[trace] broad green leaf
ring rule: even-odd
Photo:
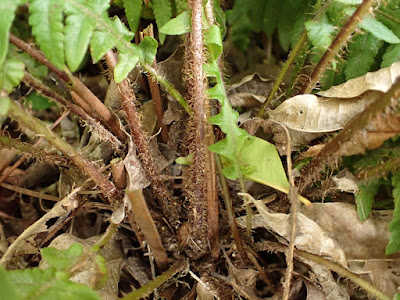
[[[95,31],[90,41],[90,47],[91,53],[93,60],[95,63],[99,61],[106,53],[107,52],[114,47],[114,43],[109,34],[105,32],[97,31]]]
[[[17,0],[1,0],[0,3],[0,64],[1,66],[7,54],[9,43],[9,31],[13,22],[15,14],[15,10],[17,6],[27,1]]]
[[[96,19],[100,19],[103,14],[105,13],[109,6],[108,1],[98,0],[93,0],[86,3],[81,0],[72,2],[66,2],[65,11],[67,15],[65,30],[65,53],[67,65],[71,71],[77,71],[81,64],[85,56],[91,38],[96,25]],[[88,17],[87,14],[83,14],[82,11],[89,12],[95,16]]]
[[[222,52],[223,47],[221,33],[219,28],[217,25],[213,25],[207,30],[205,38],[205,43],[207,47],[210,57],[211,55],[211,60],[216,60]]]
[[[393,192],[394,204],[393,219],[389,224],[388,229],[391,234],[389,238],[389,243],[387,246],[385,251],[386,255],[392,254],[400,250],[400,174],[398,171],[397,174],[393,174],[392,177]]]
[[[245,141],[245,142],[240,152],[240,161],[252,172],[245,174],[245,178],[258,183],[269,186],[282,192],[288,194],[290,186],[279,155],[274,145],[262,139],[252,136]],[[310,201],[300,195],[298,195],[299,199],[304,203],[310,204]]]
[[[56,66],[59,70],[64,70],[64,53],[63,14],[63,10],[65,1],[61,0],[35,0],[30,3],[29,7],[30,13],[29,22],[32,27],[32,32],[35,37],[37,42],[49,61]]]
[[[18,288],[10,279],[8,275],[8,273],[4,268],[0,266],[0,299],[5,299],[20,300],[24,299],[18,294]],[[0,102],[0,106],[1,108],[1,104]]]
[[[92,289],[87,286],[80,284],[64,279],[65,280],[59,280],[55,282],[53,286],[51,286],[42,292],[37,300],[52,300],[56,299],[71,300],[77,300],[75,299],[84,300],[102,300]]]
[[[359,27],[371,33],[377,38],[382,40],[388,43],[395,44],[396,44],[400,43],[400,39],[386,26],[382,23],[373,18],[372,16],[368,15],[363,20],[359,25]]]
[[[400,61],[400,44],[393,44],[388,46],[385,53],[382,58],[381,68],[384,68],[388,67],[394,63]]]
[[[32,110],[36,110],[37,111],[41,110],[45,110],[53,106],[55,106],[55,103],[51,101],[46,97],[45,97],[42,95],[35,92],[32,92],[26,99],[26,104],[30,106],[31,106]]]
[[[273,0],[271,1],[267,1],[264,11],[263,30],[267,36],[271,36],[274,31],[276,28],[278,22],[279,16],[278,12],[282,3],[282,1],[278,0]]]
[[[10,105],[10,101],[11,101],[8,97],[0,96],[0,117],[8,116],[7,115]]]
[[[168,22],[172,17],[172,11],[171,0],[153,0],[153,9],[156,21],[158,28],[160,28]],[[161,44],[163,44],[165,40],[166,35],[165,34],[160,32],[159,37]]]
[[[24,70],[25,66],[24,65],[21,61],[13,59],[8,59],[3,63],[5,64],[0,65],[0,90],[4,90],[10,93],[14,87],[18,86],[24,75]]]
[[[345,75],[347,80],[361,76],[368,72],[375,61],[375,58],[379,50],[382,46],[384,42],[376,37],[370,33],[366,33],[362,35],[356,35],[352,40],[350,44],[347,58],[347,62],[345,66]]]
[[[305,27],[307,31],[308,36],[314,46],[324,50],[328,48],[332,41],[334,34],[335,30],[335,26],[331,23],[327,15],[323,14],[319,21],[311,20],[304,23]]]
[[[123,81],[137,64],[139,60],[139,56],[133,56],[129,54],[126,54],[120,53],[118,58],[118,62],[114,69],[114,78],[116,83],[119,83]]]
[[[22,299],[40,299],[40,294],[43,293],[45,286],[50,287],[52,284],[52,282],[55,278],[56,271],[52,267],[45,270],[37,268],[33,268],[35,269],[16,270],[8,272],[9,279],[18,287],[18,293]]]
[[[52,247],[48,247],[41,249],[41,253],[42,257],[49,265],[53,267],[57,270],[64,271],[68,270],[71,267],[78,261],[81,256],[83,252],[83,247],[79,244],[72,244],[68,249],[64,250],[59,250]]]
[[[183,34],[188,33],[191,31],[191,23],[190,16],[188,12],[189,11],[185,11],[173,19],[172,19],[162,26],[159,30],[159,32],[168,35],[179,35]]]
[[[124,0],[124,7],[130,29],[132,32],[136,32],[138,27],[142,10],[143,0]]]
[[[357,212],[359,219],[363,222],[367,219],[372,209],[372,207],[374,203],[374,198],[377,193],[379,188],[381,184],[381,180],[376,180],[369,183],[363,183],[359,184],[359,192],[355,194],[355,198],[357,206]]]

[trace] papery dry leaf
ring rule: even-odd
[[[318,255],[328,256],[336,262],[346,267],[346,257],[344,252],[337,242],[330,238],[318,224],[301,213],[298,213],[297,221],[298,232],[294,242],[296,248]],[[287,241],[289,240],[291,228],[290,221],[290,214],[276,213],[270,213],[262,201],[255,200],[250,196],[248,199],[255,205],[260,214],[252,216],[252,228],[264,228],[273,233],[276,233]],[[246,227],[246,217],[236,218],[240,227]]]
[[[280,105],[274,110],[269,111],[269,115],[271,119],[284,125],[290,129],[309,133],[330,132],[342,129],[347,122],[356,115],[365,109],[365,107],[381,95],[374,92],[369,92],[358,98],[347,99],[319,97],[315,95],[298,95],[287,100]]]
[[[107,268],[107,280],[104,286],[97,290],[96,291],[102,299],[109,300],[113,300],[118,298],[118,285],[121,273],[123,256],[121,251],[118,246],[116,241],[113,239],[100,250],[100,254],[105,260],[105,265]],[[83,255],[89,255],[91,248],[101,237],[97,236],[86,239],[81,239],[73,235],[65,233],[55,238],[50,244],[49,247],[53,247],[59,250],[66,250],[73,244],[77,243],[83,246]],[[98,274],[96,266],[92,264],[93,265],[87,265],[75,273],[70,279],[71,281],[91,286],[93,289],[93,280]],[[42,263],[38,266],[45,268],[46,264]]]
[[[248,75],[242,78],[240,82],[233,84],[227,88],[228,97],[230,104],[234,107],[246,107],[250,108],[254,107],[258,107],[260,104],[265,102],[272,85],[273,80],[266,79],[262,77],[257,73],[253,73],[255,74]]]
[[[379,70],[375,72],[369,72],[362,76],[352,79],[351,79],[344,83],[336,86],[334,86],[325,91],[318,92],[319,95],[326,97],[330,97],[351,98],[357,97],[366,92],[371,90],[383,92],[384,93],[388,91],[400,74],[400,62],[396,62],[389,67]]]
[[[335,240],[339,246],[344,252],[349,262],[349,269],[358,273],[362,272],[371,280],[378,289],[388,295],[394,295],[400,283],[400,279],[394,269],[400,268],[400,255],[398,253],[388,257],[385,254],[385,248],[389,239],[389,234],[387,227],[392,218],[392,211],[373,211],[370,217],[362,223],[358,218],[355,206],[347,203],[315,203],[311,206],[307,207],[303,206],[301,210],[303,214],[318,223],[326,235]]]

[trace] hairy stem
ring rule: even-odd
[[[73,162],[81,171],[92,179],[95,184],[99,186],[105,196],[112,202],[122,200],[122,196],[108,179],[98,170],[94,164],[83,157],[77,150],[48,128],[38,119],[34,117],[23,109],[13,101],[9,100],[10,104],[8,115],[19,123],[19,124],[31,129],[38,134],[43,136],[48,142],[62,152],[66,156],[70,158]]]
[[[302,88],[300,92],[302,94],[307,94],[311,92],[322,74],[335,58],[339,51],[348,40],[350,36],[354,31],[357,26],[362,20],[370,11],[372,6],[377,0],[363,0],[363,1],[347,22],[340,31],[336,37],[326,51],[317,65],[314,69],[309,79],[305,83]]]

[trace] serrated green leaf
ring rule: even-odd
[[[92,17],[88,18],[86,14],[82,14],[82,11],[89,9],[98,18],[105,13],[109,6],[108,1],[97,0],[93,0],[86,3],[80,0],[73,3],[66,2],[65,11],[67,14],[65,30],[65,56],[68,67],[72,71],[78,70],[85,56],[91,38],[96,25],[96,18]]]
[[[183,34],[188,33],[191,31],[191,23],[190,16],[187,10],[183,12],[176,17],[172,19],[165,24],[160,28],[159,27],[159,32],[168,35],[179,35]]]
[[[24,299],[18,294],[18,289],[16,285],[11,281],[8,275],[8,273],[4,268],[0,266],[0,299],[5,299],[20,300]],[[1,103],[0,106],[1,108]]]
[[[368,15],[363,20],[359,25],[359,27],[369,32],[375,36],[375,37],[384,41],[388,43],[395,44],[396,44],[400,43],[400,40],[389,28],[379,21],[373,18],[372,16]]]
[[[335,26],[331,23],[327,15],[323,14],[319,21],[311,20],[304,23],[305,27],[307,31],[307,35],[314,46],[324,50],[328,48],[332,41],[334,34],[335,30]]]
[[[25,67],[23,63],[21,61],[13,59],[7,59],[2,66],[1,64],[0,67],[0,90],[4,90],[10,93],[14,87],[18,86],[20,83],[24,75],[24,71]]]
[[[386,248],[385,252],[386,256],[392,254],[400,250],[400,173],[392,174],[392,180],[394,204],[393,218],[391,222],[389,223],[388,228],[389,232],[391,233],[389,238],[389,242]]]
[[[142,10],[143,0],[124,0],[123,3],[124,3],[124,7],[130,29],[132,32],[136,32],[138,27]]]
[[[108,51],[114,47],[114,43],[112,39],[110,37],[108,33],[103,32],[99,31],[95,31],[90,41],[90,47],[91,53],[93,60],[95,63],[99,61]]]
[[[129,54],[125,54],[121,53],[120,54],[118,58],[118,62],[114,69],[114,78],[116,83],[119,83],[123,81],[137,64],[139,60],[139,56],[133,56]]]
[[[115,16],[110,20],[112,20],[109,24],[124,40],[129,42],[133,39],[134,35],[134,33],[130,32],[124,24],[119,18]]]
[[[382,58],[381,68],[384,68],[388,67],[394,63],[400,61],[400,44],[393,44],[388,46],[385,53]]]
[[[158,28],[160,28],[168,22],[172,17],[172,9],[171,0],[153,0],[153,9],[156,21]],[[166,35],[165,34],[160,32],[159,37],[161,44],[163,44],[165,40]]]
[[[357,206],[357,212],[359,219],[363,222],[367,219],[372,209],[372,207],[374,203],[374,198],[378,191],[381,184],[381,180],[376,180],[369,183],[360,183],[359,185],[359,189],[358,193],[355,194],[355,199]]]
[[[205,43],[207,46],[208,52],[211,57],[212,61],[216,60],[222,52],[223,47],[222,43],[222,39],[221,32],[218,26],[216,25],[212,25],[207,31],[205,37]]]
[[[66,250],[59,250],[52,247],[48,247],[41,249],[41,254],[43,259],[51,266],[60,271],[66,271],[76,263],[79,259],[83,253],[82,245],[78,244],[73,244]]]
[[[347,80],[361,76],[367,73],[370,69],[380,48],[382,47],[384,42],[376,37],[370,33],[368,33],[361,35],[357,35],[353,38],[349,47],[347,62],[345,66],[345,75]]]
[[[1,66],[7,54],[9,43],[9,31],[13,22],[17,6],[25,2],[20,0],[1,0],[0,3],[0,64]]]
[[[46,58],[60,70],[64,70],[64,52],[63,15],[64,1],[60,0],[35,0],[30,3],[29,8],[30,12],[29,23],[32,27],[32,32],[35,37],[38,44],[46,56]]]

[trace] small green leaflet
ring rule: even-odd
[[[45,110],[51,107],[51,106],[55,106],[56,104],[48,99],[48,98],[35,92],[31,93],[26,99],[27,104],[32,107],[32,110],[36,110],[37,111],[41,110]]]
[[[169,21],[159,29],[159,32],[168,35],[179,35],[183,34],[188,33],[191,31],[191,22],[188,10],[181,13],[181,14],[174,18]]]
[[[47,59],[59,69],[64,70],[64,46],[63,19],[64,17],[63,12],[65,1],[61,0],[35,0],[30,3],[29,8],[30,14],[29,19],[29,23],[32,27],[32,32],[35,37],[38,44],[39,44],[40,48],[45,54]]]
[[[387,27],[382,23],[373,18],[371,15],[367,15],[359,25],[359,27],[373,34],[375,37],[384,41],[391,44],[396,44],[400,43],[400,39]]]
[[[3,117],[7,116],[8,111],[10,106],[10,99],[8,97],[0,96],[0,118]]]
[[[158,28],[160,28],[168,22],[172,17],[172,9],[171,0],[153,0],[153,9],[156,21]],[[160,32],[159,37],[161,44],[163,44],[165,40],[166,36],[165,34]]]
[[[123,81],[137,64],[139,60],[139,56],[133,56],[129,54],[123,54],[121,53],[118,58],[118,62],[115,68],[114,69],[114,77],[115,81],[117,84]]]
[[[366,220],[371,212],[373,204],[374,204],[374,198],[377,193],[382,182],[380,180],[376,180],[369,183],[360,183],[359,186],[359,192],[355,194],[355,198],[357,206],[357,212],[359,219],[363,222]]]
[[[15,16],[15,10],[17,6],[26,2],[27,0],[24,1],[20,0],[1,0],[0,3],[0,66],[1,66],[6,56],[8,50],[9,42],[8,43],[9,35],[9,31]]]
[[[393,190],[392,192],[394,200],[394,204],[393,219],[389,224],[388,229],[391,234],[389,239],[389,243],[387,246],[385,251],[386,255],[392,254],[400,250],[400,173],[398,172],[392,175],[392,180]]]
[[[379,49],[383,46],[384,42],[376,37],[370,33],[366,33],[362,35],[357,35],[352,39],[348,49],[349,49],[347,58],[347,62],[345,66],[345,75],[347,80],[361,76],[368,72],[375,61],[375,57],[377,56]]]
[[[55,248],[51,247],[42,248],[41,252],[42,258],[52,267],[60,271],[68,271],[74,264],[78,262],[79,258],[83,255],[83,249],[82,245],[78,244],[72,244],[68,249],[64,250],[59,250]]]
[[[136,32],[138,27],[142,10],[143,0],[123,0],[123,4],[127,18],[130,29],[132,32]]]
[[[305,22],[305,27],[307,31],[308,36],[314,46],[324,50],[328,48],[332,41],[335,31],[335,27],[330,21],[327,15],[323,14],[318,22],[314,20],[310,20]]]
[[[381,68],[385,68],[388,67],[394,63],[400,61],[400,44],[392,44],[388,46],[385,53],[382,58]]]
[[[6,91],[10,93],[14,87],[18,86],[24,75],[24,71],[25,67],[23,63],[21,61],[14,59],[8,59],[4,62],[5,63],[0,65],[0,89]]]

